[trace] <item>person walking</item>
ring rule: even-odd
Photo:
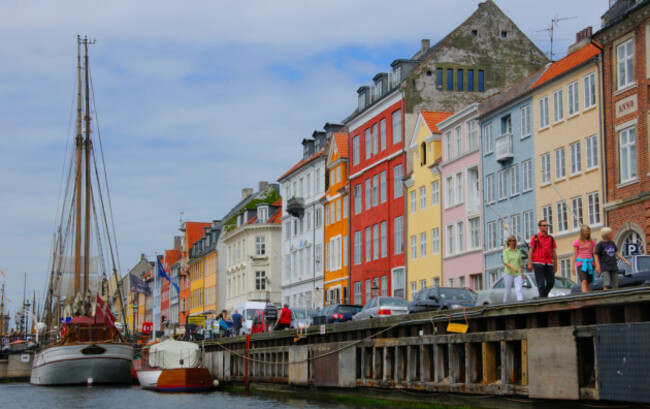
[[[241,314],[240,315],[237,309],[235,309],[233,314],[231,316],[233,328],[234,335],[237,336],[241,335],[242,324],[243,318]]]
[[[596,272],[600,274],[603,280],[603,289],[607,290],[611,288],[618,288],[618,268],[617,259],[621,260],[629,267],[631,267],[631,263],[622,256],[613,240],[613,230],[609,227],[603,227],[600,231],[601,240],[596,246],[594,256],[596,268]]]
[[[509,302],[510,295],[513,283],[514,281],[515,291],[517,301],[523,301],[522,289],[523,271],[522,255],[517,245],[516,236],[512,235],[507,238],[506,246],[502,253],[502,257],[504,265],[504,280],[505,284],[504,303]]]
[[[278,319],[278,323],[276,328],[279,330],[283,329],[287,329],[290,328],[291,323],[292,319],[292,312],[289,308],[288,304],[285,304],[280,312]]]
[[[573,244],[574,249],[572,261],[576,275],[581,284],[581,291],[584,293],[591,291],[591,283],[593,282],[595,269],[594,268],[594,255],[596,244],[592,239],[589,225],[583,225],[580,230],[580,237]]]
[[[552,236],[548,234],[548,222],[543,219],[538,222],[539,232],[532,236],[530,243],[530,248],[528,260],[528,270],[534,271],[540,298],[546,298],[553,287],[554,287],[555,275],[558,266],[555,240]]]
[[[268,332],[272,331],[273,327],[275,324],[278,317],[278,311],[276,306],[269,300],[267,300],[267,304],[264,311],[265,329]]]

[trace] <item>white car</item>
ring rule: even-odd
[[[480,291],[477,298],[476,305],[496,304],[503,303],[505,290],[505,282],[503,276],[494,283],[490,289]],[[535,279],[534,274],[526,272],[523,279],[522,290],[523,300],[531,300],[539,297],[539,293]],[[571,289],[575,283],[569,279],[556,276],[554,286],[549,293],[549,297],[553,297],[567,295],[571,293]],[[513,283],[509,300],[512,302],[517,302],[514,285]]]
[[[378,317],[384,317],[388,316],[408,314],[408,309],[409,303],[406,299],[395,297],[382,296],[373,298],[369,301],[360,312],[353,316],[352,320],[361,320]]]

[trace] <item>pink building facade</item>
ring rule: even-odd
[[[478,102],[467,106],[438,124],[442,137],[442,151],[443,159],[441,164],[442,220],[443,281],[442,286],[455,287],[466,287],[478,291],[484,289],[484,259],[482,241],[482,195],[480,171],[481,167],[480,142],[480,132],[478,118]]]

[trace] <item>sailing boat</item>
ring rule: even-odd
[[[34,385],[115,384],[131,383],[133,348],[126,338],[120,331],[107,302],[116,297],[120,307],[124,307],[114,255],[115,242],[110,233],[109,220],[104,204],[109,197],[107,185],[101,186],[97,162],[94,152],[90,129],[90,89],[88,59],[88,38],[77,37],[77,122],[74,148],[76,153],[71,156],[68,182],[63,193],[61,218],[56,237],[52,259],[52,267],[44,311],[47,331],[46,340],[34,358],[30,380]],[[116,288],[113,294],[108,292],[107,265],[106,254],[111,255],[112,267],[112,282]],[[81,55],[82,45],[84,49],[84,63],[82,68]],[[102,244],[108,244],[108,253],[102,249]],[[93,189],[91,181],[96,181],[97,186]],[[97,255],[91,254],[91,244]],[[100,290],[107,301],[100,295]]]

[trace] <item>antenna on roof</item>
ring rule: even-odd
[[[541,29],[536,32],[548,32],[550,36],[550,50],[548,54],[549,59],[551,62],[555,61],[554,58],[553,46],[554,40],[554,30],[555,26],[560,26],[557,24],[561,21],[575,19],[578,17],[576,16],[568,17],[564,18],[560,18],[557,14],[551,21],[549,28]]]
[[[179,221],[181,226],[183,225],[184,221],[183,219],[184,215],[184,211],[181,211],[180,214]]]

